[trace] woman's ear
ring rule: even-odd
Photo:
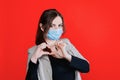
[[[41,30],[44,31],[44,29],[42,27],[42,23],[39,24]]]

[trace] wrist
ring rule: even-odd
[[[37,59],[38,59],[36,55],[34,55],[31,57],[31,61],[34,63],[37,63]]]
[[[70,62],[71,62],[72,56],[69,54],[67,54],[65,58]]]

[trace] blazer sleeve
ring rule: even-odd
[[[25,80],[38,80],[38,78],[37,71],[39,62],[37,61],[36,65],[35,63],[33,63],[30,59],[29,65],[26,76]]]
[[[89,63],[87,59],[82,56],[82,55],[75,47],[70,41],[70,40],[66,38],[65,40],[64,38],[66,45],[67,43],[66,49],[69,54],[72,55],[72,59],[70,63],[70,66],[77,70],[81,72],[85,72],[84,73],[89,71]]]
[[[28,52],[28,56],[27,65],[27,69],[25,70],[28,70],[30,60],[33,54],[37,48],[37,46],[32,46],[34,47],[29,48],[27,54]]]
[[[77,70],[83,73],[85,73],[89,72],[89,63],[87,61],[74,56],[72,56],[72,61],[71,59],[70,65],[73,69]]]
[[[25,80],[38,80],[37,71],[39,63],[38,59],[37,61],[37,64],[33,63],[31,60],[31,58],[33,54],[37,47],[38,46],[34,46],[28,49],[28,57],[27,64],[26,75]]]

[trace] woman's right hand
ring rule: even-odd
[[[48,55],[50,53],[46,51],[43,51],[43,49],[47,47],[47,44],[44,42],[40,44],[37,46],[37,48],[33,54],[31,58],[31,61],[35,63],[37,62],[37,59],[44,55]]]

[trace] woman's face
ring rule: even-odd
[[[50,29],[61,29],[61,27],[63,31],[63,24],[62,20],[60,16],[57,16],[52,22]]]
[[[57,16],[52,22],[52,23],[46,35],[46,39],[47,38],[51,40],[58,40],[61,36],[63,32],[63,23],[61,17]]]

